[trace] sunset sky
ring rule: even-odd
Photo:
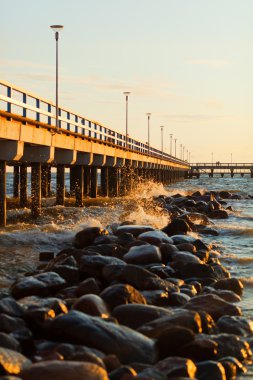
[[[132,91],[129,100],[129,136],[147,142],[147,112],[151,112],[151,145],[160,149],[161,145],[160,125],[164,125],[164,148],[169,152],[169,133],[177,138],[178,153],[180,144],[190,151],[192,162],[211,162],[212,151],[215,161],[230,162],[232,156],[234,162],[253,162],[252,148],[253,134],[253,0],[45,0],[41,1],[27,0],[0,0],[1,10],[0,43],[0,78],[53,101],[55,96],[55,36],[48,26],[61,23],[65,29],[60,33],[59,48],[59,83],[60,105],[121,132],[125,132],[125,99],[122,91]]]

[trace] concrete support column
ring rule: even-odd
[[[65,169],[64,165],[57,165],[56,184],[56,205],[64,205],[65,195]]]
[[[41,186],[42,198],[44,198],[48,197],[48,166],[44,165],[43,165],[41,169]]]
[[[0,161],[0,226],[5,226],[6,224],[7,207],[6,200],[6,161]]]
[[[101,195],[105,197],[108,197],[108,167],[102,167],[101,170]]]
[[[48,165],[47,170],[47,196],[50,196],[51,194],[51,166]]]
[[[109,196],[112,197],[117,197],[119,194],[119,189],[118,172],[118,168],[112,167],[110,168],[109,169]]]
[[[77,206],[75,207],[83,207],[83,187],[84,183],[83,166],[81,165],[77,165],[72,168],[73,173],[72,173],[74,181],[74,190],[76,201],[75,205]]]
[[[97,167],[93,166],[91,168],[91,179],[90,196],[92,198],[96,198],[97,196]]]
[[[14,198],[18,198],[19,196],[19,188],[20,178],[19,180],[20,175],[19,170],[19,166],[14,166],[13,171],[13,196]]]
[[[20,207],[23,208],[27,207],[27,197],[28,199],[27,192],[27,168],[26,164],[21,164],[20,169]]]
[[[36,218],[41,215],[41,163],[32,163],[31,168],[31,212],[32,218]]]
[[[90,194],[91,175],[91,167],[89,166],[84,166],[84,192],[84,196],[89,196]]]

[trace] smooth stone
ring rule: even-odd
[[[242,296],[244,287],[242,282],[238,279],[234,278],[229,278],[227,279],[219,280],[213,284],[212,285],[215,289],[228,290],[230,290],[236,293],[237,295]]]
[[[24,310],[23,309],[15,299],[11,297],[6,297],[0,300],[0,313],[6,314],[10,316],[16,317],[20,317],[22,318],[24,314]]]
[[[126,265],[125,262],[117,258],[109,256],[103,256],[99,255],[101,256],[84,256],[81,258],[80,267],[80,272],[85,275],[90,276],[101,277],[102,273],[104,267],[111,265],[120,265],[122,266]]]
[[[125,265],[108,265],[104,267],[103,272],[103,276],[106,280],[110,282],[117,281],[122,283],[126,283],[132,286],[138,290],[158,290],[175,291],[178,289],[175,285],[168,281],[160,279],[160,277],[154,274],[146,269],[136,265],[129,264]]]
[[[78,268],[73,267],[75,266],[63,265],[55,265],[53,269],[55,273],[59,274],[66,282],[69,285],[74,285],[80,282],[80,276]]]
[[[166,266],[163,264],[155,264],[153,265],[148,267],[148,270],[154,274],[155,274],[161,278],[161,279],[165,279],[170,281],[174,283],[176,283],[172,281],[172,276],[173,276],[175,272],[170,266]]]
[[[188,212],[188,213],[181,215],[180,218],[181,219],[185,220],[188,224],[192,224],[203,225],[205,226],[210,224],[210,222],[207,216],[204,214],[196,212]],[[195,205],[196,207],[196,202]]]
[[[244,317],[240,316],[231,316],[223,315],[217,322],[217,326],[219,329],[221,333],[227,333],[234,334],[242,336],[252,335],[253,331],[253,321]]]
[[[181,252],[179,251],[172,255],[172,260],[170,263],[170,264],[173,268],[173,265],[177,264],[181,264],[182,261],[184,264],[188,263],[203,264],[203,263],[198,257],[193,254],[189,252]]]
[[[183,234],[181,235],[185,235],[188,234],[186,233],[191,231],[191,229],[188,223],[182,219],[177,218],[173,219],[171,223],[170,223],[161,230],[169,236],[178,235]],[[174,239],[173,240],[174,242]]]
[[[170,325],[154,338],[156,338],[156,343],[159,353],[159,358],[160,360],[170,356],[174,356],[178,354],[183,347],[184,346],[194,341],[195,335],[192,330],[188,329],[184,327],[175,325],[176,326]],[[190,356],[191,350],[186,356],[182,355],[184,357],[193,358]]]
[[[109,373],[109,376],[110,380],[120,380],[129,376],[131,376],[136,377],[137,375],[136,371],[132,368],[129,366],[120,366],[120,367]]]
[[[194,379],[197,371],[197,368],[193,361],[189,359],[178,357],[174,356],[176,357],[169,357],[155,364],[155,368],[156,368],[163,373],[166,374],[167,378],[183,376],[192,379]]]
[[[238,360],[243,362],[244,360],[251,359],[252,357],[252,353],[249,344],[239,336],[233,334],[229,334],[223,333],[224,334],[211,335],[206,337],[213,340],[217,343],[218,343],[218,349],[217,347],[218,352],[217,355],[218,358],[222,358],[226,356],[231,356],[237,358]],[[199,339],[204,338],[205,338],[204,334],[201,334],[204,336],[199,336]]]
[[[192,253],[196,253],[196,248],[193,244],[189,243],[181,243],[176,246],[179,251],[184,251]]]
[[[155,367],[151,367],[149,368],[143,369],[142,371],[138,373],[138,379],[149,380],[149,379],[156,380],[167,380],[167,376],[160,371],[154,368]],[[126,378],[125,380],[127,380]]]
[[[162,243],[166,243],[173,244],[173,242],[172,240],[167,234],[160,230],[155,230],[153,231],[149,231],[138,235],[138,239],[145,241],[152,245],[156,245],[158,246]]]
[[[213,279],[213,280],[221,278],[225,278],[229,276],[229,272],[224,267],[216,265],[217,266],[212,266],[207,264],[191,263],[193,262],[183,263],[176,263],[176,261],[173,265],[173,268],[176,272],[176,276],[178,276],[183,279],[191,278],[193,277],[200,280],[202,278],[206,279],[207,278]]]
[[[225,369],[226,371],[226,363],[231,364],[236,367],[236,372],[241,373],[247,373],[247,369],[246,368],[239,360],[234,357],[230,356],[225,356],[227,357],[221,357],[223,358],[219,359],[219,362],[221,362]]]
[[[163,290],[145,290],[141,292],[144,297],[149,305],[158,306],[164,307],[168,305],[169,294],[167,291]]]
[[[127,284],[115,284],[106,288],[101,292],[100,296],[106,303],[110,308],[112,310],[116,307],[123,304],[145,304],[147,303],[144,295],[143,295],[136,289],[132,286]]]
[[[123,225],[118,227],[115,234],[118,236],[124,233],[130,233],[134,236],[136,237],[145,232],[152,231],[156,230],[154,228],[150,226],[140,225]]]
[[[47,379],[62,380],[109,380],[106,370],[99,366],[95,364],[83,362],[73,361],[46,361],[42,362],[36,363],[27,368],[23,370],[21,375],[23,380],[45,380]]]
[[[195,362],[197,362],[205,360],[213,360],[217,358],[218,348],[218,343],[213,340],[206,338],[207,339],[202,338],[204,339],[194,339],[196,340],[190,342],[182,347],[181,348],[179,352],[180,356],[189,358]]]
[[[221,191],[219,191],[219,197],[222,199],[229,199],[232,195],[233,194],[227,191],[223,190]]]
[[[10,349],[14,351],[21,351],[20,343],[13,337],[9,334],[2,332],[0,332],[0,347]]]
[[[94,240],[98,237],[102,235],[107,235],[108,233],[108,231],[103,229],[99,227],[87,227],[77,233],[74,238],[73,245],[77,248],[83,248],[88,246],[93,243]]]
[[[76,293],[77,297],[81,297],[82,295],[89,294],[95,294],[99,295],[101,291],[101,285],[98,281],[98,280],[93,277],[91,277],[86,279],[80,283],[79,284],[76,290]]]
[[[143,245],[139,246],[131,247],[129,251],[123,256],[124,261],[129,264],[145,264],[158,263],[162,261],[162,258],[161,253],[158,247],[154,245]]]
[[[170,259],[173,254],[178,251],[178,249],[176,245],[168,243],[163,243],[159,246],[162,256],[162,261],[163,263],[167,263]]]
[[[236,315],[240,316],[242,313],[240,308],[236,306],[225,301],[219,297],[215,295],[209,294],[197,296],[191,299],[184,307],[185,309],[199,311],[205,311],[212,316],[212,317],[216,322],[222,315]]]
[[[40,252],[39,255],[39,261],[49,261],[53,259],[54,259],[55,253],[51,251],[42,251],[44,252]]]
[[[0,331],[6,333],[10,333],[16,330],[19,330],[25,327],[25,322],[23,319],[16,317],[12,317],[6,314],[1,313],[0,316]]]
[[[237,294],[232,291],[228,290],[216,290],[210,286],[211,287],[204,287],[202,291],[203,294],[207,294],[210,293],[216,295],[226,301],[231,303],[240,302],[241,300],[241,299]]]
[[[126,305],[120,305],[114,309],[112,314],[119,322],[119,323],[129,327],[133,329],[136,329],[147,323],[165,316],[171,315],[171,310],[160,307],[151,305],[131,304]]]
[[[11,293],[13,297],[17,299],[33,295],[48,295],[59,290],[66,285],[66,281],[60,276],[54,272],[46,272],[31,276],[25,277],[18,280],[11,286]]]
[[[168,306],[182,306],[186,304],[190,299],[191,297],[188,295],[184,293],[173,292],[169,295],[167,303]]]
[[[194,244],[196,240],[197,239],[189,235],[176,235],[176,234],[171,236],[172,239],[174,244],[176,245],[184,243],[189,243],[194,245]]]
[[[202,323],[200,315],[196,312],[182,309],[178,309],[174,311],[170,310],[170,315],[163,316],[155,319],[147,323],[139,328],[138,331],[152,338],[156,338],[159,335],[170,326],[174,326],[176,325],[187,328],[198,334],[202,332]]]
[[[203,310],[201,312],[199,309],[198,313],[201,319],[202,331],[202,333],[209,334],[213,334],[216,332],[217,332],[216,324],[214,320],[210,314]]]
[[[97,316],[103,318],[107,318],[111,315],[104,301],[97,295],[92,294],[88,294],[82,296],[78,299],[74,303],[72,307],[73,310],[77,310],[84,313],[88,314],[92,316]]]
[[[222,209],[218,209],[220,210],[215,210],[208,212],[207,216],[212,219],[227,219],[229,215],[227,211]]]
[[[61,299],[55,297],[51,297],[43,298],[36,296],[30,296],[19,299],[18,303],[26,310],[32,308],[32,309],[37,308],[45,308],[52,309],[56,315],[69,312],[65,302]]]
[[[0,366],[3,371],[8,375],[19,375],[22,370],[31,364],[31,361],[23,355],[22,354],[7,348],[0,347]]]
[[[98,245],[111,244],[118,243],[118,237],[114,235],[109,234],[107,235],[98,236],[98,237],[94,239],[93,243],[94,245]]]
[[[202,361],[201,363],[197,363],[197,376],[198,380],[227,380],[225,370],[222,364],[218,362],[209,360],[205,360],[207,361]]]
[[[121,362],[125,364],[131,363],[133,361],[145,362],[151,364],[156,360],[156,353],[153,341],[141,334],[127,327],[117,325],[113,323],[107,322],[102,319],[96,317],[92,317],[77,311],[70,311],[68,314],[58,317],[51,321],[47,328],[47,334],[53,339],[71,343],[91,346],[107,354],[116,354]]]
[[[121,259],[122,259],[123,255],[129,250],[124,246],[124,247],[114,243],[115,244],[102,244],[89,246],[86,248],[86,252],[94,252],[99,254],[103,256],[108,256],[115,257]]]

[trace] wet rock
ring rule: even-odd
[[[125,254],[123,258],[126,263],[133,264],[146,264],[157,263],[161,262],[162,258],[159,248],[154,245],[144,245],[140,246],[137,246],[130,248],[130,250]]]
[[[163,243],[159,246],[162,256],[162,262],[166,264],[170,259],[173,254],[178,251],[178,248],[173,244]]]
[[[109,380],[106,370],[95,364],[83,362],[73,361],[46,361],[44,362],[36,363],[27,368],[22,371],[22,379],[25,380],[46,380],[44,379],[65,380]]]
[[[173,219],[171,223],[170,223],[162,229],[163,232],[169,236],[178,235],[182,234],[183,235],[184,235],[191,231],[191,229],[188,223],[182,219],[176,218],[174,219]]]
[[[92,245],[98,245],[111,244],[118,243],[118,237],[114,235],[108,234],[109,235],[105,235],[99,236],[93,240],[95,241],[91,242],[94,244]]]
[[[224,315],[217,321],[217,325],[221,333],[226,333],[234,334],[238,335],[243,336],[251,335],[253,332],[253,321],[241,316],[232,316]]]
[[[241,315],[241,309],[238,307],[225,301],[217,296],[210,294],[206,294],[208,295],[203,295],[197,296],[191,299],[184,307],[185,308],[189,310],[202,311],[204,311],[211,315],[214,320],[218,320],[221,316],[226,315]]]
[[[159,230],[153,230],[155,231],[151,231],[143,233],[138,236],[138,239],[145,241],[152,245],[160,246],[160,244],[165,243],[173,244],[173,242],[171,238],[169,238],[167,234]]]
[[[246,367],[237,359],[235,357],[229,356],[227,356],[220,359],[219,358],[219,362],[221,362],[225,369],[225,370],[227,374],[227,369],[230,375],[231,371],[233,375],[234,372],[234,366],[236,369],[236,373],[246,373],[247,371]],[[230,378],[233,380],[233,376],[231,377],[227,376],[229,380]],[[231,368],[232,366],[232,370]]]
[[[215,210],[211,211],[207,214],[209,218],[214,219],[227,219],[228,217],[228,212],[226,210],[220,209],[219,210]]]
[[[140,225],[122,225],[117,228],[116,232],[115,232],[117,236],[119,236],[124,233],[130,233],[134,236],[136,237],[143,233],[150,231],[154,231],[154,228],[150,226]]]
[[[109,311],[106,305],[102,299],[98,295],[90,294],[86,294],[88,295],[84,295],[77,300],[73,305],[73,310],[77,310],[84,313],[88,314],[92,316],[97,316],[103,318],[108,318],[110,315]]]
[[[240,302],[241,300],[241,298],[236,294],[232,291],[228,290],[215,290],[214,288],[210,287],[204,287],[202,291],[203,294],[207,294],[210,293],[219,297],[228,302],[234,303],[236,302]]]
[[[171,314],[160,318],[157,318],[152,321],[148,322],[144,325],[139,328],[138,331],[152,338],[154,338],[159,335],[170,326],[175,326],[175,325],[187,328],[191,330],[195,333],[201,333],[202,331],[201,317],[198,313],[190,310],[178,309],[174,311],[170,311]]]
[[[146,300],[149,305],[159,306],[163,307],[168,305],[169,294],[167,291],[163,290],[146,290],[142,291],[142,295],[144,296]]]
[[[182,306],[186,304],[190,299],[190,296],[186,294],[183,293],[171,292],[168,298],[167,305],[170,306]]]
[[[25,327],[25,323],[23,319],[15,317],[12,317],[8,315],[1,313],[0,316],[0,331],[2,332],[9,333],[13,331],[21,329],[24,327]]]
[[[45,308],[52,309],[56,315],[63,313],[67,313],[68,311],[66,304],[63,300],[55,297],[42,298],[37,296],[31,296],[20,299],[19,301],[18,301],[20,305],[22,305],[25,310],[29,309],[40,308]]]
[[[243,293],[243,288],[244,288],[243,284],[239,279],[233,278],[229,278],[227,279],[219,280],[213,284],[212,285],[215,289],[228,290],[230,290],[237,294],[241,297]]]
[[[40,252],[39,255],[39,261],[49,261],[53,259],[54,259],[55,252],[54,254],[54,252],[46,251],[44,252]]]
[[[196,253],[196,248],[193,244],[189,243],[181,243],[176,246],[179,251],[184,251],[192,253]]]
[[[117,258],[112,257],[108,256],[84,256],[81,258],[80,267],[80,271],[81,273],[87,275],[85,276],[90,276],[101,277],[104,266],[119,265],[123,266],[126,265],[125,262]]]
[[[214,280],[223,277],[224,278],[229,275],[227,270],[223,267],[219,266],[212,266],[207,264],[195,263],[191,262],[185,263],[181,262],[179,263],[175,263],[173,264],[173,268],[176,272],[176,276],[181,277],[179,278],[186,279],[193,278],[193,277],[202,283],[202,278],[205,284],[206,283],[207,279],[209,284],[213,281],[209,279],[212,279]]]
[[[89,246],[86,248],[86,252],[94,252],[99,254],[103,256],[108,256],[115,257],[121,259],[122,259],[123,256],[128,250],[125,246],[123,247],[117,244],[104,244],[100,245],[101,244],[97,245]]]
[[[48,295],[59,290],[65,286],[66,282],[61,276],[54,272],[45,272],[47,273],[42,273],[32,276],[25,277],[18,280],[12,285],[11,289],[11,293],[13,297],[17,299],[33,295]]]
[[[139,290],[159,290],[157,289],[165,290],[170,292],[172,291],[176,291],[177,287],[175,285],[168,281],[160,279],[160,277],[141,267],[136,265],[129,264],[127,265],[108,265],[104,268],[103,272],[103,276],[108,282],[116,281],[129,284],[135,288]]]
[[[222,364],[218,362],[214,361],[201,361],[203,362],[197,364],[197,376],[198,380],[227,380],[225,370]]]
[[[140,292],[130,285],[126,284],[116,284],[110,286],[106,288],[101,292],[100,296],[106,303],[110,308],[112,310],[116,307],[123,304],[145,304],[147,303],[145,297]]]
[[[170,264],[173,268],[174,265],[179,265],[188,263],[203,264],[203,262],[196,256],[189,252],[182,252],[178,251],[180,252],[176,252],[172,257]]]
[[[73,285],[77,284],[80,280],[79,276],[80,277],[78,268],[72,267],[74,266],[64,265],[55,265],[54,268],[54,272],[60,275],[69,285]]]
[[[175,245],[188,243],[195,245],[193,244],[196,242],[196,238],[193,237],[189,235],[174,235],[170,238],[172,238],[173,242]]]
[[[20,353],[17,352],[10,349],[0,347],[0,371],[2,374],[11,375],[19,375],[22,370],[31,364],[31,361],[25,357],[25,356]]]
[[[206,360],[211,360],[217,358],[218,349],[218,343],[210,339],[206,338],[207,339],[196,339],[186,344],[182,347],[181,348],[178,353],[183,357],[187,357],[194,361],[195,362]]]
[[[17,302],[14,298],[8,297],[6,297],[0,300],[0,313],[6,314],[10,316],[16,317],[20,317],[22,318],[24,313],[23,309]]]
[[[87,227],[80,231],[76,234],[74,239],[73,244],[76,248],[83,248],[88,246],[93,243],[94,240],[98,237],[102,235],[107,235],[108,233],[108,231],[103,229],[99,227]]]
[[[81,282],[76,289],[76,293],[77,297],[81,297],[82,295],[89,294],[96,294],[98,295],[101,291],[101,285],[98,280],[93,277],[90,277]]]
[[[162,317],[171,315],[171,310],[160,307],[150,305],[130,304],[126,305],[120,305],[114,309],[112,314],[119,322],[119,323],[134,329],[136,329],[145,324],[151,321],[158,319]]]
[[[220,191],[219,193],[219,197],[222,199],[229,199],[232,195],[230,192],[226,191],[222,190],[224,191]]]
[[[249,344],[237,335],[222,333],[224,334],[212,335],[208,337],[218,343],[218,351],[217,355],[218,358],[222,358],[226,356],[231,356],[236,358],[241,361],[247,360],[247,359],[251,358],[252,354]],[[199,339],[204,338],[204,336],[200,336]]]
[[[110,380],[119,380],[123,379],[126,375],[132,375],[133,377],[137,376],[137,374],[135,370],[129,366],[122,366],[118,368],[111,372],[110,372],[109,376]]]
[[[9,334],[1,332],[0,333],[0,347],[10,349],[14,351],[20,351],[21,349],[19,342],[13,337]]]
[[[166,374],[167,378],[176,377],[187,377],[190,379],[194,379],[197,371],[197,369],[194,363],[194,362],[189,359],[187,359],[179,357],[170,357],[158,362],[155,366],[158,370],[165,374]]]
[[[165,266],[162,264],[155,264],[153,265],[148,267],[148,269],[151,273],[155,274],[161,278],[162,279],[166,279],[176,284],[173,280],[172,276],[174,275],[175,271],[169,266]]]
[[[151,339],[147,338],[131,329],[108,322],[96,317],[91,317],[77,311],[71,311],[67,314],[56,318],[49,324],[47,331],[48,335],[53,339],[76,344],[87,345],[98,349],[107,354],[116,354],[123,364],[127,364],[135,360],[152,364],[156,358],[154,343]]]

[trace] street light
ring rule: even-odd
[[[128,146],[128,97],[130,94],[130,92],[126,91],[122,93],[126,96],[126,132],[125,130],[126,139],[125,146],[127,150]]]
[[[148,155],[150,152],[150,119],[151,113],[146,113],[146,114],[148,117]]]
[[[58,98],[58,47],[59,33],[63,28],[63,26],[61,25],[50,25],[51,29],[55,32],[56,48],[56,129],[58,133],[59,131],[59,115]]]
[[[176,138],[174,139],[175,145],[175,158],[176,156],[176,147],[177,139]]]
[[[161,144],[162,158],[163,160],[163,132],[164,126],[160,126],[161,130]]]
[[[172,140],[173,134],[170,134],[170,155],[172,155]]]

